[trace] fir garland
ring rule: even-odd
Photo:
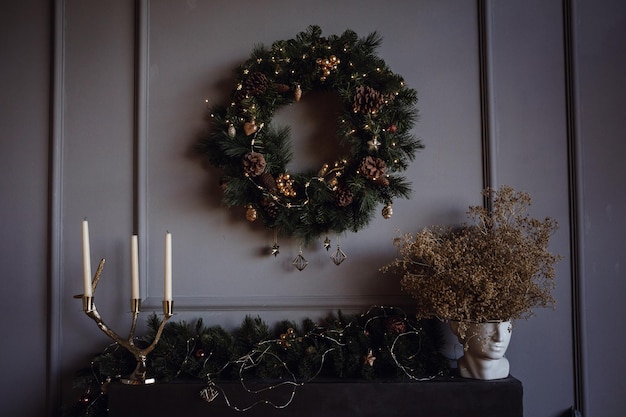
[[[149,375],[159,381],[186,380],[200,380],[207,383],[207,389],[214,393],[220,391],[220,381],[232,380],[244,382],[265,381],[270,388],[290,382],[294,390],[290,399],[279,408],[289,405],[297,387],[316,379],[331,380],[388,380],[403,381],[427,380],[449,374],[447,360],[440,352],[443,341],[434,321],[426,320],[419,321],[395,307],[374,306],[364,313],[350,317],[339,312],[326,318],[317,324],[307,318],[300,326],[289,320],[278,322],[272,330],[260,317],[247,316],[239,327],[230,333],[219,326],[205,326],[201,318],[193,322],[168,322],[156,348],[150,355],[147,362]],[[90,367],[77,372],[73,386],[82,392],[76,403],[65,408],[63,416],[107,416],[107,385],[132,372],[136,364],[135,358],[125,349],[113,343],[92,360]],[[136,341],[136,345],[149,344],[161,322],[155,314],[148,318],[149,333],[143,338]],[[243,411],[226,398],[222,398],[231,408]],[[215,400],[213,395],[207,401]]]
[[[378,204],[384,204],[383,217],[389,218],[392,212],[391,205],[395,198],[409,198],[410,185],[401,174],[423,144],[410,133],[417,116],[417,92],[406,86],[402,77],[392,72],[387,65],[375,52],[383,39],[375,32],[364,38],[359,38],[355,32],[347,30],[340,36],[323,37],[319,26],[311,26],[293,39],[274,42],[269,49],[262,45],[254,47],[250,58],[236,70],[236,83],[229,104],[212,108],[212,121],[209,134],[202,142],[202,149],[212,165],[222,170],[223,201],[228,207],[240,206],[246,208],[246,218],[250,221],[260,220],[267,227],[307,243],[323,234],[360,230],[369,223]],[[342,103],[342,112],[337,121],[338,144],[349,150],[346,154],[310,172],[289,172],[288,166],[292,157],[288,128],[274,126],[271,121],[276,111],[283,106],[298,102],[304,94],[327,91],[337,93]]]

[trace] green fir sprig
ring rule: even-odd
[[[319,380],[358,380],[403,381],[426,380],[445,375],[449,372],[447,360],[441,355],[442,338],[434,322],[425,320],[418,321],[398,308],[375,306],[362,314],[347,317],[340,311],[316,323],[306,318],[300,325],[290,320],[279,321],[272,329],[259,317],[246,316],[241,325],[232,331],[227,331],[220,326],[206,326],[201,318],[191,322],[168,322],[156,347],[147,359],[148,375],[162,382],[178,380],[196,380],[214,384],[229,380],[261,381],[270,384],[295,378],[297,385]],[[76,403],[65,407],[64,416],[107,416],[107,386],[132,372],[136,364],[134,357],[125,349],[113,343],[92,360],[90,366],[76,373],[74,388],[82,393]],[[161,321],[155,314],[148,317],[148,331],[145,337],[135,341],[139,345],[152,341]]]

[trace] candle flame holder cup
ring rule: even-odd
[[[131,310],[132,316],[131,327],[128,338],[124,339],[106,325],[96,308],[93,296],[88,297],[83,295],[77,297],[82,298],[83,304],[83,310],[86,315],[96,322],[98,328],[117,343],[128,350],[136,359],[137,365],[134,371],[126,378],[121,379],[121,382],[130,385],[141,385],[155,383],[155,378],[146,378],[147,370],[147,357],[154,349],[158,343],[167,322],[173,315],[173,304],[172,300],[163,302],[164,317],[160,324],[152,343],[143,349],[135,345],[134,340],[134,335],[141,304],[141,299],[131,299]],[[94,276],[92,283],[92,294],[94,294],[104,266],[105,259],[102,259]]]

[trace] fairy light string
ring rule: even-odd
[[[161,341],[148,359],[149,372],[162,381],[193,377],[207,383],[198,394],[208,403],[221,399],[230,408],[237,411],[247,411],[262,404],[279,409],[288,407],[293,401],[299,388],[317,380],[356,378],[410,381],[426,381],[448,374],[447,360],[441,356],[437,339],[422,322],[418,322],[399,308],[375,304],[363,313],[349,318],[341,314],[331,316],[317,324],[310,323],[307,330],[301,331],[291,322],[281,323],[281,330],[276,329],[274,335],[255,342],[249,351],[233,358],[232,353],[223,351],[224,345],[215,336],[229,333],[214,327],[206,328],[201,325],[201,320],[195,323],[176,322],[168,323]],[[113,343],[91,362],[90,370],[82,377],[91,384],[83,383],[86,388],[78,405],[84,411],[87,406],[91,408],[91,415],[98,415],[96,408],[106,409],[107,399],[106,388],[109,382],[118,380],[132,361],[125,351]],[[264,335],[263,322],[250,319],[242,324],[241,330],[252,323]],[[158,317],[148,319],[150,328],[158,324]],[[273,376],[263,376],[270,369]]]

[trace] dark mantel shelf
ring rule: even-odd
[[[132,386],[114,383],[109,386],[109,417],[191,417],[213,416],[268,417],[272,416],[325,417],[423,417],[523,417],[523,388],[521,382],[513,377],[490,381],[483,381],[451,377],[422,382],[332,381],[315,381],[297,387],[293,400],[286,408],[276,408],[266,404],[259,404],[245,412],[236,411],[227,405],[223,393],[210,403],[202,399],[199,393],[206,386],[200,381],[186,382],[157,383],[150,385]],[[270,398],[277,406],[287,403],[292,391],[292,386],[283,386],[266,392],[257,397],[244,391],[238,382],[218,382],[218,386],[225,390],[232,406],[245,408],[257,401]]]

